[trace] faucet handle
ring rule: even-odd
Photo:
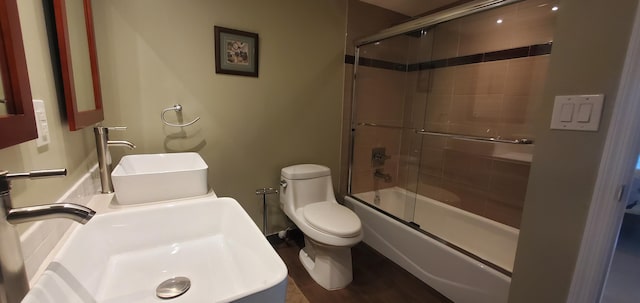
[[[68,173],[66,169],[52,169],[48,170],[35,170],[28,172],[14,173],[10,173],[5,170],[0,170],[0,193],[5,194],[11,189],[10,182],[13,179],[32,179],[48,177],[53,176],[64,176]]]
[[[4,174],[8,180],[15,179],[33,179],[50,177],[57,176],[67,176],[67,169],[62,168],[60,169],[36,170],[28,171],[30,172],[8,173]]]
[[[123,131],[127,130],[127,127],[125,126],[120,126],[116,127],[106,127],[108,130],[113,131]]]

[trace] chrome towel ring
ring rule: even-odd
[[[174,111],[178,113],[182,113],[182,105],[178,104],[176,104],[172,107],[166,108],[162,110],[161,115],[161,119],[164,124],[169,126],[176,127],[184,127],[192,125],[200,119],[200,117],[196,117],[193,121],[187,123],[181,124],[175,124],[167,121],[165,117],[165,114],[169,111]]]

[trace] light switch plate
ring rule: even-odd
[[[598,94],[596,95],[579,95],[557,96],[556,95],[550,128],[553,129],[586,131],[597,131],[599,128],[599,124],[603,106],[604,94]],[[567,109],[571,109],[572,113],[567,113]]]
[[[36,122],[38,137],[36,140],[37,147],[41,147],[50,144],[50,137],[47,120],[45,108],[44,101],[40,100],[33,100]]]

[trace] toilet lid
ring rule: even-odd
[[[345,237],[356,236],[361,230],[361,223],[357,215],[347,208],[334,202],[319,202],[310,204],[304,207],[304,217],[311,226],[319,230],[336,236]]]

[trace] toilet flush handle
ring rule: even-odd
[[[281,180],[280,182],[280,186],[284,189],[286,188],[288,184],[287,183],[285,180]]]

